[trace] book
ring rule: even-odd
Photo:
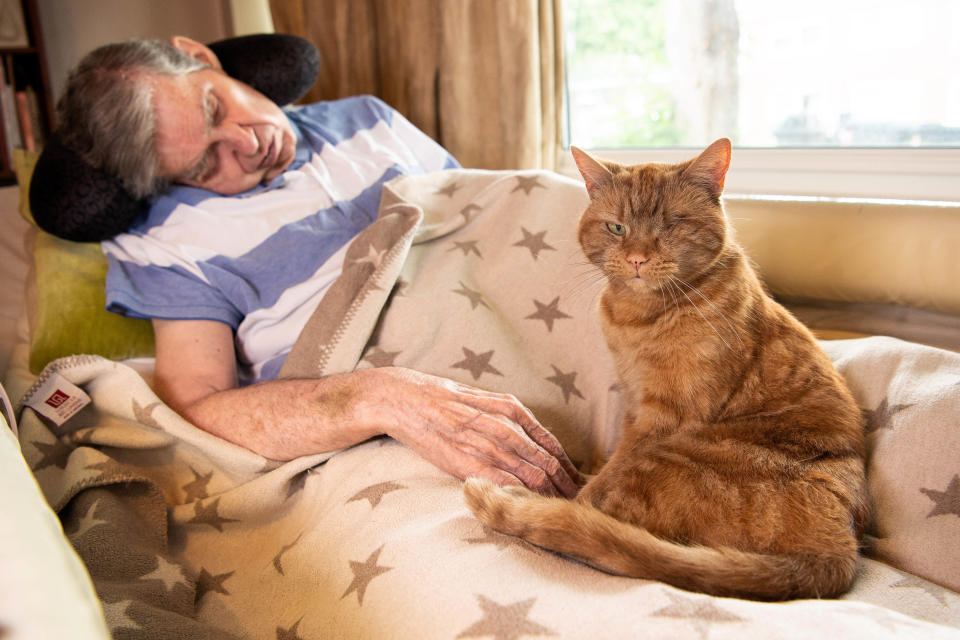
[[[5,63],[0,71],[0,115],[2,115],[2,123],[5,145],[4,151],[5,155],[5,166],[10,167],[13,149],[21,146],[22,142],[20,136],[19,125],[17,121],[15,98],[13,88],[11,83],[12,71],[10,58],[8,56],[4,61]]]
[[[23,146],[27,151],[37,151],[37,147],[34,135],[34,131],[29,109],[27,94],[25,90],[17,90],[15,93],[15,101],[19,125]]]
[[[42,150],[45,144],[46,131],[41,111],[40,102],[37,91],[32,86],[28,85],[25,89],[29,115],[36,147],[38,151]]]

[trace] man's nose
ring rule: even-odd
[[[220,127],[219,133],[221,142],[228,144],[231,149],[239,155],[244,156],[252,156],[258,153],[260,149],[260,143],[253,128],[235,124],[226,124]]]

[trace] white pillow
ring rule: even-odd
[[[109,639],[110,635],[88,573],[64,534],[57,516],[48,505],[21,454],[19,444],[0,411],[0,502],[3,506],[3,515],[0,519],[0,602],[0,637],[11,640],[34,638]]]

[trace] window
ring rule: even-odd
[[[605,157],[625,161],[669,161],[685,158],[721,135],[733,139],[737,153],[727,188],[748,193],[960,200],[960,61],[960,43],[951,37],[960,30],[960,4],[954,0],[807,0],[803,3],[781,0],[564,0],[567,73],[567,142],[586,148],[605,149]]]

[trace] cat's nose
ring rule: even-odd
[[[627,262],[631,265],[638,274],[641,267],[644,264],[649,260],[646,256],[639,254],[632,254],[626,257]]]

